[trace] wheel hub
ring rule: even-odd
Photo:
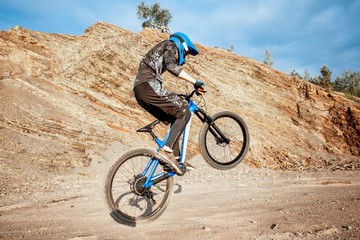
[[[227,143],[226,142],[224,139],[220,138],[219,138],[217,142],[217,144],[221,146],[221,147],[225,147],[229,144]],[[229,138],[228,134],[224,134],[226,138]]]
[[[145,184],[147,177],[139,175],[135,176],[134,177],[134,178],[131,184],[130,183],[130,188],[132,192],[139,196],[145,195],[144,194],[146,190],[143,186]]]

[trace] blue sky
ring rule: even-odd
[[[161,7],[169,9],[173,16],[169,27],[172,32],[180,31],[185,33],[195,42],[212,47],[217,47],[229,48],[232,44],[236,54],[263,61],[265,50],[268,49],[274,62],[273,68],[289,73],[294,69],[303,75],[306,68],[312,76],[320,75],[320,69],[325,63],[333,72],[333,79],[345,70],[360,71],[360,0],[228,0],[198,0],[194,1],[186,0],[153,0],[144,2],[149,5],[159,1]],[[106,0],[0,0],[0,31],[5,31],[18,25],[36,31],[74,35],[82,35],[88,27],[99,21],[107,22],[135,32],[141,32],[141,21],[136,17],[137,5],[142,1]]]

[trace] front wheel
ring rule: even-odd
[[[200,151],[209,165],[217,169],[224,170],[233,168],[242,162],[248,150],[250,141],[249,132],[246,124],[242,118],[238,114],[228,111],[216,113],[212,118],[213,122],[209,124],[205,122],[200,130],[199,139],[199,143]]]
[[[161,215],[169,203],[173,193],[173,177],[168,178],[148,188],[144,189],[143,186],[146,181],[155,160],[155,153],[148,149],[135,149],[126,153],[117,160],[110,170],[106,180],[105,192],[108,205],[110,209],[110,214],[117,222],[135,227],[138,223],[142,223],[154,220]],[[155,170],[153,176],[157,176],[163,172],[162,166],[158,165]]]

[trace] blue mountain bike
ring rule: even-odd
[[[181,150],[181,154],[179,162],[180,168],[169,161],[157,152],[165,143],[169,135],[162,141],[157,137],[153,131],[154,127],[161,122],[157,120],[146,126],[136,131],[139,132],[149,132],[159,147],[156,151],[151,149],[143,148],[136,149],[129,151],[119,158],[112,167],[109,172],[106,181],[105,193],[111,216],[118,222],[126,225],[135,226],[139,223],[151,221],[155,219],[161,215],[169,203],[173,194],[174,175],[183,175],[186,171],[185,163],[188,139],[191,122],[191,118],[184,131]],[[196,91],[194,91],[189,95],[180,94],[189,104],[189,108],[193,117],[194,113],[203,123],[199,135],[199,146],[201,154],[209,165],[220,170],[224,170],[233,168],[242,162],[248,150],[250,140],[247,126],[243,119],[237,114],[229,111],[220,112],[212,116],[207,115],[205,111],[194,104],[191,99]]]

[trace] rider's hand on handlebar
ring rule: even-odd
[[[206,92],[205,87],[205,83],[203,82],[197,81],[197,79],[194,85],[194,87],[197,93],[202,94]]]

